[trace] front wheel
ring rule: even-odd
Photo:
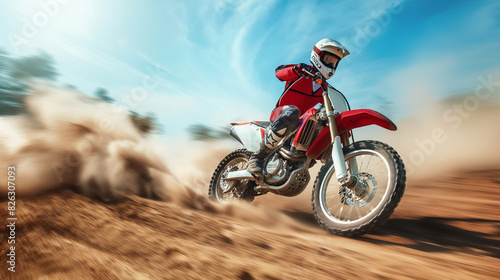
[[[247,168],[249,159],[252,154],[253,153],[245,149],[238,149],[229,154],[220,162],[213,175],[210,183],[208,195],[210,199],[225,204],[237,199],[241,199],[250,202],[254,200],[254,190],[255,182],[247,179],[230,182],[225,180],[227,173],[234,171],[245,169]],[[232,183],[235,184],[229,192],[226,192]]]
[[[356,236],[364,234],[382,224],[390,217],[400,201],[404,192],[406,179],[406,173],[402,160],[395,150],[386,144],[376,141],[360,141],[343,148],[348,174],[356,178],[356,185],[348,187],[341,187],[336,178],[332,158],[321,168],[313,188],[312,203],[316,219],[322,227],[333,234],[345,236]]]

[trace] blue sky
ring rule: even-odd
[[[369,108],[377,110],[397,120],[418,113],[419,106],[427,106],[430,100],[464,92],[476,88],[479,75],[500,74],[500,3],[496,1],[430,1],[426,0],[338,1],[264,1],[247,0],[191,1],[46,0],[3,1],[0,5],[0,46],[14,56],[24,56],[43,50],[54,57],[60,73],[57,83],[74,85],[86,94],[92,94],[97,87],[106,88],[121,106],[141,112],[154,112],[165,128],[165,137],[184,137],[186,127],[194,122],[221,127],[231,121],[267,119],[285,85],[275,78],[273,69],[282,64],[308,62],[312,46],[319,40],[326,37],[337,39],[353,53],[342,61],[334,77],[329,81],[346,95],[353,108]]]

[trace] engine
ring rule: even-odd
[[[284,158],[280,156],[279,151],[270,157],[265,166],[265,180],[268,184],[273,185],[280,185],[284,183],[288,180],[291,168],[291,165]]]
[[[305,152],[295,150],[289,143],[289,147],[295,152],[291,152],[283,147],[269,158],[266,163],[264,172],[265,176],[264,180],[270,186],[266,188],[266,190],[284,196],[294,196],[300,194],[305,188],[310,179],[308,169],[310,166],[310,160],[305,156]]]
[[[291,145],[290,141],[287,141],[287,146],[291,149],[289,150],[284,147],[282,147],[269,158],[266,163],[265,168],[265,180],[267,184],[274,185],[280,185],[284,183],[289,179],[291,172],[297,168],[299,164],[303,162],[307,159],[305,155],[305,151],[300,151]]]

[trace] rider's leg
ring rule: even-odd
[[[280,141],[298,128],[300,111],[297,107],[288,105],[275,108],[271,115],[271,125],[266,130],[266,132],[258,150],[250,157],[249,164],[247,170],[254,175],[258,177],[262,177],[262,172],[264,159],[275,149]]]

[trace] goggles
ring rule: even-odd
[[[340,60],[339,57],[333,54],[326,52],[324,52],[324,54],[321,60],[325,65],[326,66],[330,68],[336,69]]]

